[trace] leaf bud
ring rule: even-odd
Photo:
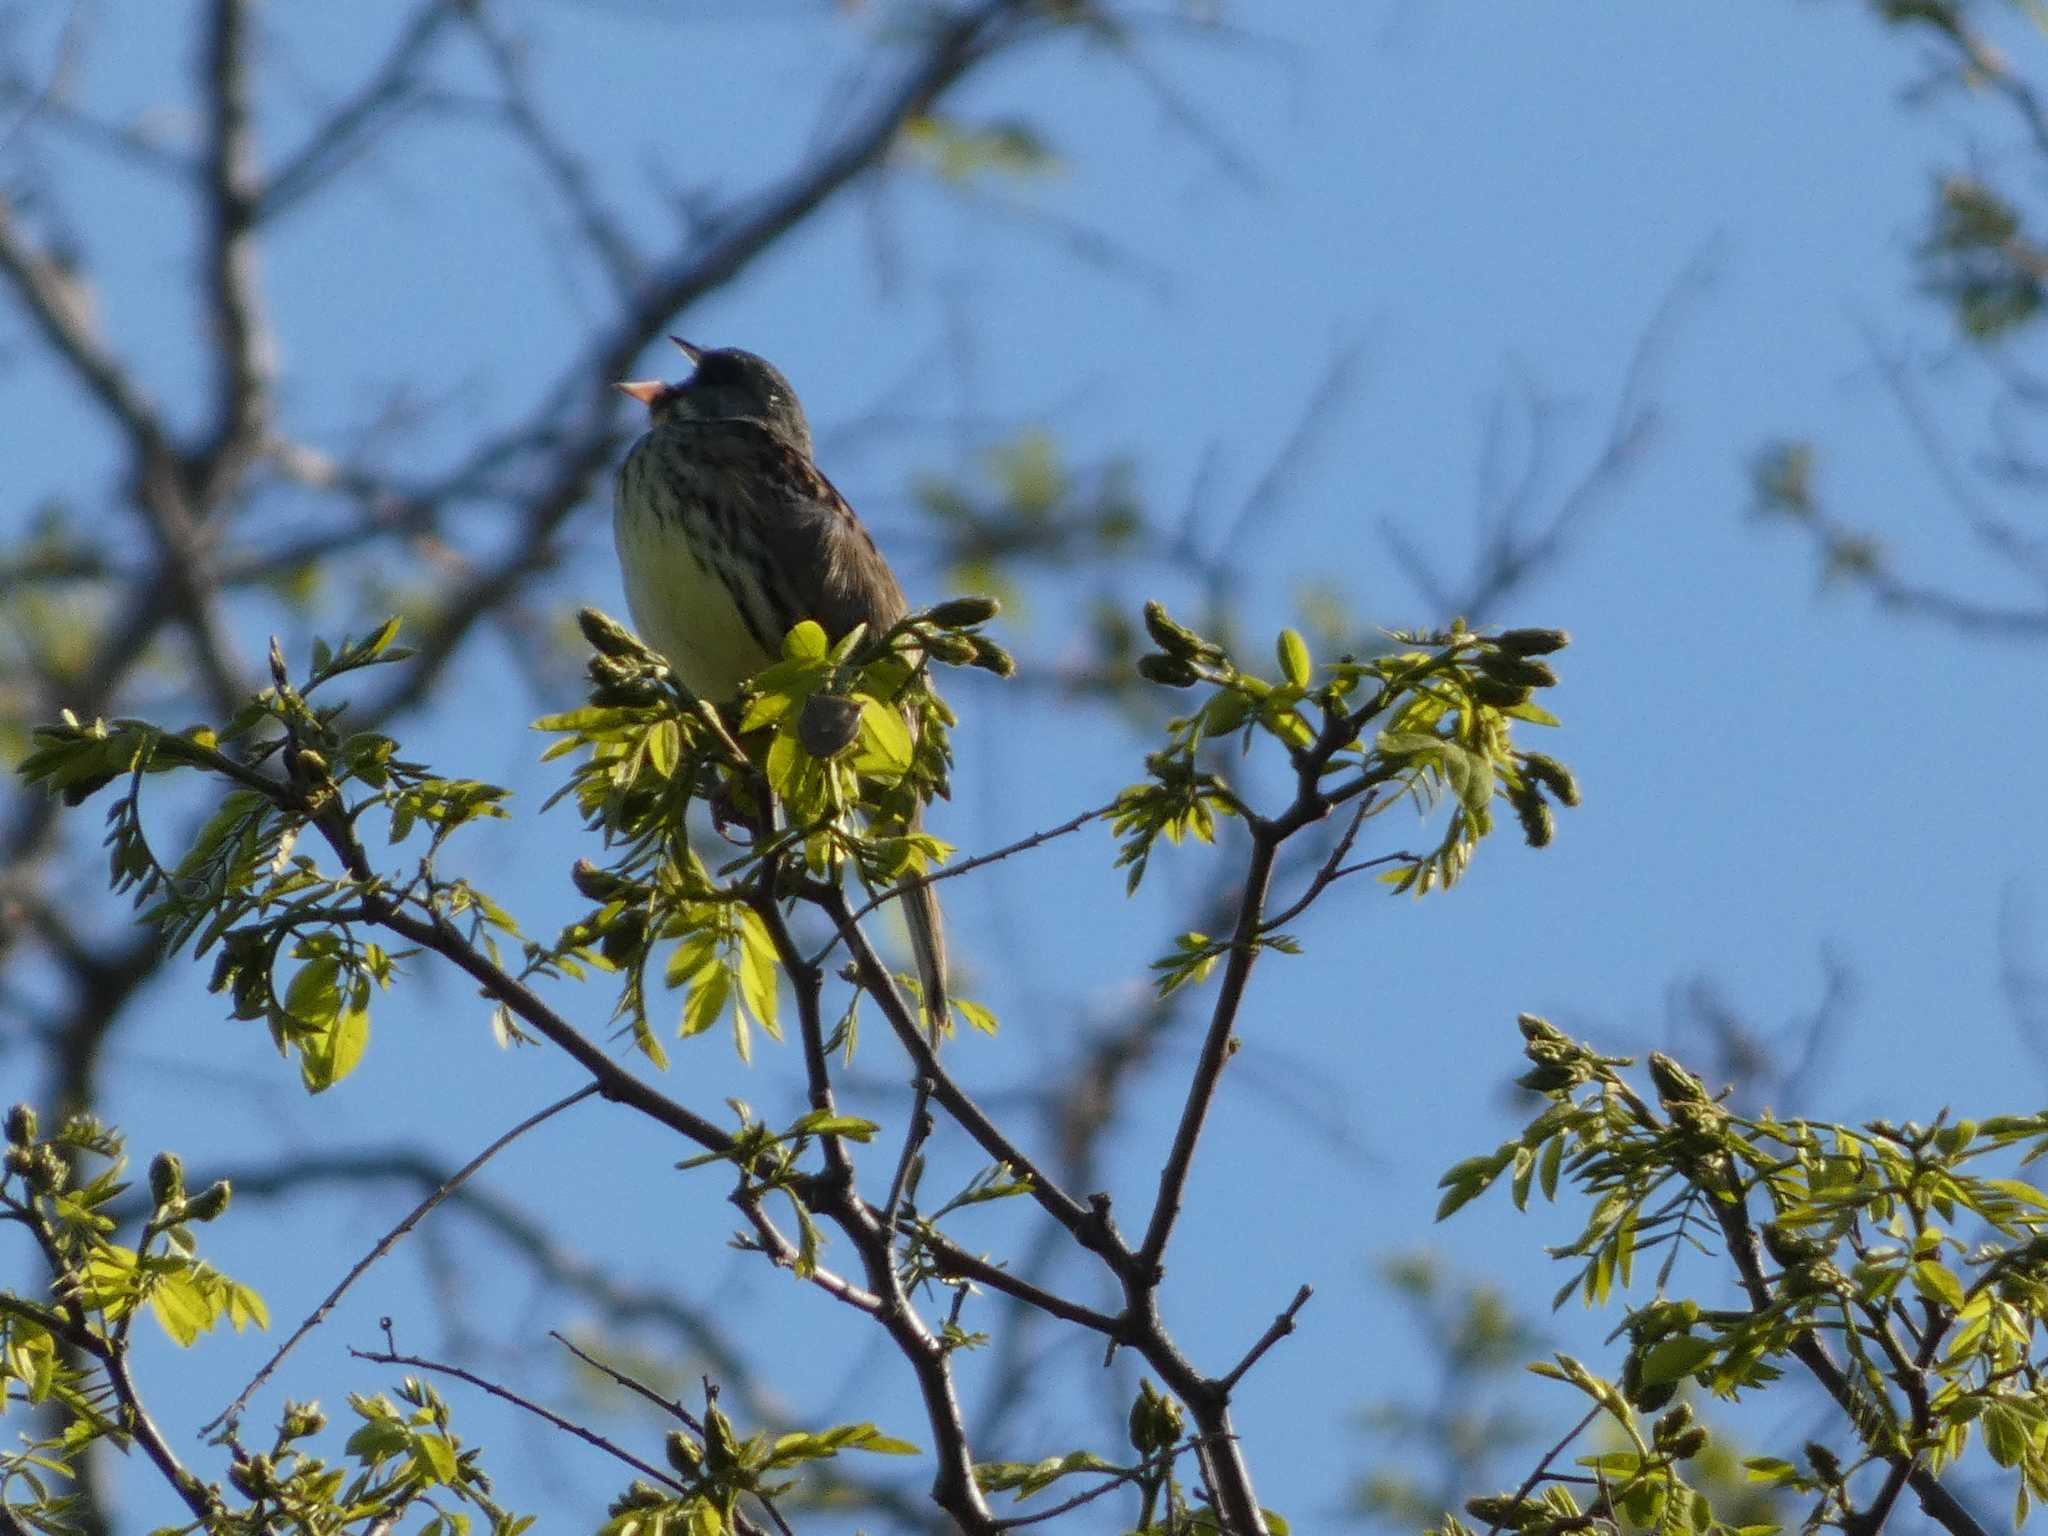
[[[153,1202],[159,1207],[169,1206],[183,1195],[184,1187],[182,1162],[174,1152],[162,1151],[152,1159],[148,1173],[149,1188]]]
[[[1006,679],[1014,675],[1016,668],[1014,659],[1005,648],[983,636],[971,636],[977,651],[971,665]]]
[[[1136,664],[1138,672],[1149,681],[1166,686],[1180,688],[1188,687],[1199,681],[1199,675],[1187,660],[1174,655],[1151,653],[1140,657]]]
[[[608,925],[600,942],[600,952],[607,961],[615,965],[624,963],[641,944],[645,936],[647,925],[647,914],[639,909],[629,909],[622,912]]]
[[[1568,646],[1571,640],[1568,632],[1556,629],[1519,628],[1505,631],[1494,638],[1494,645],[1500,650],[1514,656],[1529,657],[1552,654]]]
[[[1577,1082],[1577,1074],[1568,1067],[1554,1064],[1541,1064],[1513,1079],[1516,1085],[1528,1091],[1548,1094],[1571,1088]]]
[[[585,639],[598,654],[611,658],[645,662],[652,654],[635,636],[615,619],[593,607],[584,607],[577,613],[577,623]]]
[[[1659,1052],[1651,1052],[1647,1059],[1648,1072],[1661,1100],[1668,1106],[1679,1103],[1706,1103],[1710,1100],[1701,1081],[1673,1059]]]
[[[658,702],[662,696],[660,685],[653,677],[643,674],[622,681],[602,683],[592,688],[590,695],[591,703],[603,708],[637,708],[650,706]]]
[[[219,1180],[185,1202],[184,1212],[186,1219],[203,1223],[212,1221],[224,1214],[230,1204],[231,1186],[227,1180]]]
[[[634,889],[632,883],[609,871],[603,869],[586,858],[581,858],[571,867],[572,882],[579,893],[588,899],[603,902],[628,894]]]
[[[229,1480],[238,1491],[252,1499],[260,1499],[275,1491],[273,1463],[268,1456],[258,1455],[234,1460],[229,1467]]]
[[[859,738],[862,703],[857,699],[825,693],[816,693],[805,699],[798,716],[796,731],[797,742],[809,755],[820,760],[832,759],[849,750]]]
[[[973,665],[979,652],[972,636],[950,632],[932,634],[924,643],[926,652],[933,660],[947,665],[960,666]]]
[[[316,1403],[300,1404],[288,1402],[285,1406],[282,1423],[283,1435],[288,1439],[299,1439],[308,1438],[322,1432],[327,1424],[326,1415]]]
[[[1671,1454],[1680,1461],[1689,1460],[1699,1455],[1708,1443],[1709,1433],[1704,1425],[1695,1425],[1674,1437],[1670,1445]]]
[[[1542,688],[1554,686],[1558,680],[1555,672],[1543,661],[1488,650],[1476,657],[1476,665],[1480,673],[1506,685]]]
[[[297,752],[295,761],[298,775],[309,783],[317,784],[326,782],[332,777],[326,757],[314,750],[305,747]]]
[[[629,1485],[608,1507],[607,1513],[616,1518],[637,1510],[654,1508],[668,1502],[668,1496],[645,1480],[636,1478]]]
[[[946,629],[960,629],[987,622],[1000,611],[1000,604],[994,597],[983,595],[966,595],[943,601],[926,610],[925,618],[933,625]]]
[[[1181,1408],[1176,1401],[1158,1392],[1148,1378],[1141,1378],[1139,1392],[1129,1413],[1128,1427],[1131,1444],[1143,1455],[1150,1456],[1167,1451],[1179,1440],[1184,1422]]]
[[[1540,753],[1521,754],[1521,762],[1524,772],[1532,779],[1550,791],[1553,797],[1566,807],[1577,807],[1581,802],[1580,792],[1574,776],[1566,767],[1550,756]]]
[[[1170,656],[1185,660],[1216,661],[1223,657],[1221,649],[1198,634],[1171,619],[1161,603],[1155,600],[1146,602],[1144,610],[1145,625],[1154,643]]]
[[[1568,1037],[1546,1020],[1534,1014],[1522,1013],[1517,1018],[1518,1027],[1526,1042],[1531,1045],[1540,1044],[1569,1047],[1571,1043]]]
[[[1535,792],[1510,793],[1510,800],[1522,827],[1526,843],[1533,848],[1547,847],[1554,838],[1554,814],[1548,804]]]
[[[1816,1441],[1808,1441],[1804,1448],[1806,1458],[1816,1476],[1821,1482],[1836,1486],[1841,1480],[1841,1468],[1839,1460],[1831,1449]]]
[[[1474,1520],[1484,1522],[1492,1527],[1518,1530],[1548,1516],[1551,1512],[1540,1502],[1529,1499],[1519,1499],[1511,1495],[1497,1494],[1471,1497],[1464,1505],[1465,1510]]]
[[[686,1476],[694,1476],[699,1470],[703,1461],[703,1452],[692,1438],[680,1431],[670,1431],[666,1437],[665,1444],[666,1459],[672,1469]]]
[[[1533,695],[1533,691],[1529,686],[1509,684],[1485,675],[1479,675],[1471,679],[1470,691],[1474,699],[1482,705],[1497,709],[1510,709],[1528,702]]]
[[[720,1409],[713,1405],[708,1407],[705,1417],[705,1457],[710,1474],[717,1479],[727,1478],[739,1465],[739,1447],[728,1418]]]
[[[1619,1384],[1625,1400],[1642,1413],[1656,1413],[1671,1402],[1677,1391],[1677,1382],[1644,1383],[1641,1376],[1641,1354],[1632,1350],[1625,1361]]]
[[[1684,1430],[1692,1423],[1693,1411],[1689,1403],[1681,1401],[1672,1407],[1656,1421],[1653,1433],[1654,1440],[1661,1444]]]
[[[38,1117],[33,1107],[24,1102],[15,1104],[7,1111],[5,1119],[5,1137],[8,1142],[17,1147],[29,1145],[36,1140],[39,1127]]]
[[[15,1145],[8,1147],[4,1155],[0,1155],[0,1168],[8,1174],[25,1176],[31,1173],[35,1165],[36,1155],[31,1149],[21,1146]]]

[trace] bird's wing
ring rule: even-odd
[[[760,569],[777,573],[768,598],[781,614],[818,620],[834,642],[861,622],[875,632],[894,624],[909,610],[904,594],[870,534],[844,498],[804,452],[759,423],[737,419],[675,422],[665,429],[687,434],[687,453],[708,471],[713,484],[746,485],[745,514],[731,533],[739,540],[756,545]]]

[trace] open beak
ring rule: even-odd
[[[652,410],[656,402],[670,387],[666,382],[660,380],[618,381],[613,387]]]
[[[703,349],[679,337],[672,336],[668,339],[681,350],[693,366],[700,362],[703,354]]]

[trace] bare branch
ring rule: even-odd
[[[343,1296],[366,1271],[395,1248],[400,1240],[501,1150],[533,1128],[598,1092],[598,1084],[590,1083],[532,1115],[503,1134],[431,1192],[357,1262],[289,1338],[284,1341],[238,1395],[219,1415],[201,1427],[202,1435],[239,1418],[253,1393],[258,1390],[299,1342],[330,1315]]]
[[[309,131],[300,147],[281,161],[262,190],[256,209],[256,220],[267,223],[331,181],[366,149],[374,130],[392,114],[402,110],[416,86],[419,73],[439,32],[457,18],[462,7],[448,0],[421,0],[382,61],[363,84]]]

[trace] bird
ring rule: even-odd
[[[765,358],[737,348],[706,348],[672,337],[693,368],[683,381],[629,380],[614,386],[647,409],[650,427],[629,449],[615,481],[613,532],[629,609],[638,633],[691,692],[715,704],[732,700],[748,678],[779,658],[786,631],[807,619],[818,623],[834,643],[860,624],[878,636],[910,611],[902,589],[865,525],[816,465],[809,421],[787,377]],[[942,918],[931,885],[920,883],[901,896],[929,1027],[935,1042],[949,1026],[948,970]]]

